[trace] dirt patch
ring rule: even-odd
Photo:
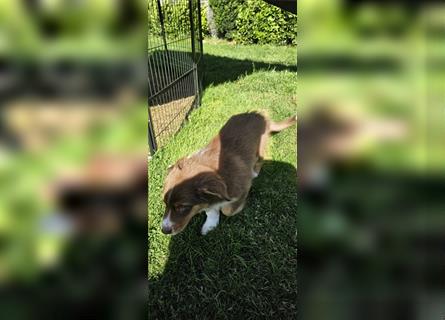
[[[191,96],[183,98],[164,104],[150,107],[152,122],[157,143],[158,147],[163,146],[171,136],[177,132],[185,119],[187,113],[190,109],[195,99],[195,96]]]

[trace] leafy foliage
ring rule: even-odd
[[[234,40],[240,43],[251,44],[263,44],[267,43],[276,44],[296,44],[297,29],[297,16],[270,5],[261,0],[232,0],[226,1],[210,0],[210,4],[213,10],[219,36],[229,40]]]
[[[244,6],[240,6],[236,22],[236,31],[234,34],[234,40],[241,43],[264,44],[268,43],[279,44],[296,44],[297,32],[297,16],[270,5],[260,0],[247,0]]]
[[[176,38],[181,35],[188,34],[190,31],[190,26],[189,7],[187,2],[179,2],[177,3],[166,1],[162,3],[161,9],[163,16],[164,28],[167,38]],[[150,8],[149,6],[148,17],[148,24],[149,34],[160,36],[162,33],[161,25],[159,19],[158,10],[156,7]],[[206,12],[206,7],[201,7],[201,19],[203,35],[208,35],[208,30]],[[193,23],[197,24],[196,16]]]
[[[261,0],[209,0],[209,4],[213,11],[214,20],[219,38],[223,38],[229,40],[234,40],[239,43],[248,44],[274,44],[283,45],[296,44],[297,30],[297,16],[270,5]],[[190,29],[189,14],[189,9],[186,2],[176,2],[164,1],[162,5],[165,33],[168,38],[175,38],[181,35],[188,34]],[[148,16],[150,34],[160,36],[162,31],[160,26],[157,8],[149,8],[149,12]],[[203,35],[206,36],[210,34],[208,26],[207,15],[207,7],[204,3],[201,8],[201,18]]]
[[[224,1],[218,0],[209,0],[209,3],[212,9],[213,9],[215,22],[217,28],[218,36],[225,39],[232,40],[236,31],[236,22],[240,8],[245,4],[245,0],[228,0]]]

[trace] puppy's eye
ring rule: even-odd
[[[178,213],[185,213],[189,211],[190,208],[191,210],[191,206],[185,205],[178,205],[180,206],[176,206],[175,209]]]

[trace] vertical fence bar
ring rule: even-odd
[[[192,52],[193,70],[193,78],[195,94],[195,100],[193,104],[193,108],[194,108],[199,104],[200,98],[199,86],[198,81],[199,81],[198,77],[197,62],[196,56],[195,37],[195,26],[193,16],[193,0],[188,0],[189,6],[190,31],[191,35],[191,48]]]
[[[201,94],[202,91],[202,86],[203,66],[204,61],[203,56],[203,48],[202,29],[201,8],[201,0],[197,0],[198,10],[198,37],[200,52],[197,69],[198,67],[198,81],[199,81],[198,85],[198,89]],[[198,107],[201,103],[201,95],[200,93],[198,104]],[[201,69],[201,72],[199,72],[199,69]]]
[[[198,14],[198,37],[200,49],[200,53],[201,55],[200,59],[202,59],[203,49],[202,29],[201,9],[201,0],[197,0]]]
[[[148,125],[148,138],[150,150],[150,154],[153,156],[157,149],[157,146],[155,136],[152,119],[150,110],[150,106],[148,109],[148,118],[149,116]]]
[[[193,62],[196,62],[195,57],[195,52],[196,54],[195,47],[195,38],[194,36],[195,32],[195,28],[193,18],[193,0],[188,0],[189,8],[189,18],[190,24],[191,42],[192,58]]]
[[[165,30],[164,23],[164,19],[161,6],[161,0],[156,0],[158,12],[158,16],[160,21],[161,26],[161,30],[164,47],[166,51],[168,50],[167,45]]]

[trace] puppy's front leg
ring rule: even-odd
[[[206,235],[208,232],[212,230],[218,225],[220,216],[219,210],[213,209],[210,209],[206,210],[206,216],[207,214],[206,220],[203,226],[202,225],[201,233],[202,235]]]

